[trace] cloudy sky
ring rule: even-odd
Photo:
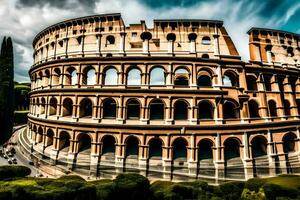
[[[7,35],[13,37],[15,50],[15,80],[23,82],[29,81],[27,72],[32,64],[32,48],[31,44],[35,35],[44,28],[57,22],[71,18],[88,15],[120,12],[122,15],[126,24],[138,22],[143,19],[147,21],[148,27],[152,26],[152,22],[153,18],[189,18],[212,19],[223,20],[224,24],[236,45],[243,60],[248,61],[248,38],[246,33],[249,28],[254,26],[278,29],[299,33],[300,31],[300,0],[201,0],[0,0],[0,37]]]

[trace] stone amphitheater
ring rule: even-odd
[[[126,25],[119,13],[83,17],[60,22],[41,31],[33,40],[34,63],[29,72],[31,80],[30,111],[27,128],[19,135],[19,142],[24,153],[38,161],[40,165],[75,172],[93,177],[113,177],[120,172],[136,172],[155,179],[182,180],[203,179],[217,183],[230,180],[246,180],[253,177],[265,177],[288,173],[299,173],[300,125],[300,35],[284,31],[259,28],[252,28],[248,31],[250,60],[246,62],[242,60],[224,26],[222,21],[193,19],[154,20],[151,29],[144,22]]]

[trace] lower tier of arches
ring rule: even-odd
[[[164,129],[124,130],[113,125],[109,128],[104,129],[90,126],[76,126],[76,123],[56,125],[51,122],[41,122],[30,119],[27,128],[26,136],[30,144],[32,152],[40,155],[42,159],[46,160],[55,165],[61,165],[71,170],[78,171],[95,176],[110,177],[122,172],[138,172],[149,177],[161,179],[190,179],[201,178],[216,182],[230,180],[244,180],[254,177],[265,177],[288,173],[300,173],[300,142],[299,138],[300,132],[297,126],[284,126],[270,129],[218,131],[202,130],[191,133],[187,130],[182,129],[179,133],[174,133],[170,130]]]

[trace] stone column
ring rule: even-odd
[[[163,178],[167,180],[171,180],[172,176],[172,147],[170,145],[170,135],[167,135],[167,141],[166,146],[163,147],[163,151],[165,156],[163,158]]]
[[[248,140],[248,136],[246,132],[245,131],[243,135],[244,155],[243,154],[244,167],[245,179],[247,180],[251,178],[253,178],[253,167],[252,158],[250,156],[250,149]]]
[[[120,52],[121,54],[125,54],[125,41],[126,33],[125,32],[121,32],[120,35],[121,35],[120,42]]]
[[[268,140],[267,149],[269,164],[269,175],[271,176],[275,176],[276,174],[276,152],[275,145],[272,138],[272,134],[270,130],[268,130],[267,137]]]
[[[225,178],[225,170],[224,153],[224,148],[221,142],[221,137],[219,133],[217,133],[216,142],[216,147],[215,151],[216,151],[215,155],[216,155],[214,162],[216,170],[215,173],[215,180],[218,185],[220,178],[221,180]]]
[[[189,147],[190,153],[188,160],[188,164],[189,176],[192,177],[196,178],[198,173],[197,170],[198,172],[198,167],[197,163],[198,164],[196,156],[196,151],[197,149],[195,143],[195,136],[193,133],[191,136],[191,146]]]

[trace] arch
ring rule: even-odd
[[[265,75],[263,76],[264,78],[264,83],[266,92],[267,91],[271,91],[272,89],[271,81],[272,75],[263,74]]]
[[[151,40],[152,38],[152,34],[149,32],[142,32],[140,36],[140,37],[143,41],[146,40]]]
[[[229,100],[226,100],[223,106],[223,118],[226,119],[235,119],[239,118],[239,107],[233,102]]]
[[[102,147],[102,155],[109,154],[115,155],[115,151],[116,147],[115,146],[116,142],[115,138],[111,135],[105,135],[104,137],[103,135],[102,142],[103,146]]]
[[[189,106],[187,102],[183,100],[177,100],[174,104],[174,120],[187,120],[188,118],[188,106]]]
[[[133,136],[129,136],[126,140],[125,142],[126,146],[126,151],[125,156],[126,158],[130,156],[131,157],[133,157],[138,158],[139,152],[139,141],[137,137]]]
[[[223,84],[224,86],[233,87],[238,87],[239,85],[238,77],[236,73],[231,71],[228,71],[228,70],[224,73],[223,80]]]
[[[73,112],[73,102],[71,98],[65,98],[63,102],[63,116],[72,116]]]
[[[111,45],[115,44],[115,37],[112,35],[108,35],[106,38],[106,45]]]
[[[195,41],[197,37],[197,34],[195,33],[189,33],[188,36],[189,41]]]
[[[251,145],[252,157],[254,158],[262,156],[267,155],[267,141],[265,137],[261,136],[255,136],[251,141]]]
[[[85,85],[95,85],[96,83],[96,73],[95,69],[91,66],[89,66],[85,68],[83,72],[83,77],[82,84]]]
[[[50,106],[49,115],[56,115],[57,111],[57,99],[54,97],[53,96],[50,100]]]
[[[141,106],[139,101],[135,99],[130,99],[129,101],[128,99],[127,106],[127,119],[139,119],[140,117],[140,110]]]
[[[53,130],[49,128],[47,131],[46,138],[46,147],[51,146],[53,144],[53,140],[54,134]]]
[[[175,76],[174,85],[181,86],[188,86],[189,84],[189,74],[188,70],[182,67],[175,69]]]
[[[81,133],[80,135],[79,133],[78,140],[78,153],[83,151],[90,150],[91,148],[91,144],[92,140],[89,134],[87,133]]]
[[[174,33],[170,33],[168,34],[167,35],[167,40],[169,41],[173,41],[173,43],[176,39],[176,35]]]
[[[74,85],[78,84],[78,78],[76,69],[74,67],[70,67],[67,69],[67,73],[68,73],[66,77],[67,79],[66,84],[69,85]]]
[[[207,54],[202,54],[201,58],[204,59],[209,59],[209,55]]]
[[[214,108],[211,102],[206,100],[199,102],[198,107],[198,119],[213,119],[214,117]]]
[[[246,78],[247,86],[248,90],[255,91],[257,91],[257,78],[255,76],[251,75],[247,75]]]
[[[297,137],[293,132],[290,132],[285,134],[282,140],[283,142],[283,149],[284,153],[288,153],[296,151],[295,150],[295,148]]]
[[[173,147],[173,160],[175,160],[186,161],[187,159],[187,147],[188,143],[185,138],[179,137],[181,138],[176,138],[173,143],[172,145]]]
[[[300,99],[296,99],[297,109],[298,113],[298,117],[300,114]]]
[[[44,97],[42,97],[41,100],[41,105],[40,114],[45,114],[45,109],[46,101]]]
[[[82,117],[92,117],[93,113],[93,105],[92,101],[88,98],[85,98],[81,100],[80,105],[80,109],[79,116]]]
[[[161,139],[159,138],[152,138],[149,142],[149,159],[161,159],[162,157],[162,144],[163,144]]]
[[[136,68],[133,68],[128,71],[127,80],[127,85],[135,86],[140,85],[141,85],[141,72],[140,70]]]
[[[198,144],[198,161],[209,159],[213,159],[213,149],[212,151],[213,146],[213,142],[211,140],[207,139],[202,139]]]
[[[204,36],[202,39],[201,43],[204,45],[210,45],[211,44],[211,40],[209,36]]]
[[[202,69],[202,70],[198,72],[197,85],[200,87],[211,87],[212,85],[212,74],[208,69],[206,70],[207,69]]]
[[[59,68],[55,68],[53,72],[52,80],[52,84],[55,85],[59,85],[60,84],[61,70]]]
[[[158,99],[153,100],[149,105],[150,109],[150,120],[163,120],[164,118],[165,105],[162,100]]]
[[[289,100],[285,99],[284,102],[284,110],[285,116],[290,116],[291,114],[291,109]]]
[[[110,119],[115,119],[116,117],[117,109],[117,105],[115,100],[111,98],[108,98],[104,100],[103,103],[102,110],[103,108],[103,118]]]
[[[276,117],[277,115],[277,106],[275,101],[273,100],[269,100],[268,103],[268,105],[270,117]]]
[[[42,142],[43,135],[43,131],[42,127],[39,127],[37,132],[37,136],[36,141],[38,143]]]
[[[61,150],[66,148],[70,146],[70,137],[69,133],[65,131],[61,131],[59,135],[59,150]]]
[[[233,158],[240,157],[240,141],[236,138],[229,138],[225,140],[224,145],[225,149],[224,147],[224,156],[225,160],[228,160]]]
[[[259,110],[259,106],[257,102],[258,101],[256,101],[252,99],[252,100],[249,101],[248,105],[250,118],[260,118]]]
[[[150,71],[150,85],[165,85],[165,71],[163,67],[160,66],[157,66],[153,67]]]
[[[104,85],[118,85],[118,71],[113,67],[109,67],[105,70],[104,75]]]
[[[45,73],[44,79],[45,81],[44,82],[45,86],[48,86],[49,84],[50,77],[50,73],[48,69],[46,69],[44,73]]]

